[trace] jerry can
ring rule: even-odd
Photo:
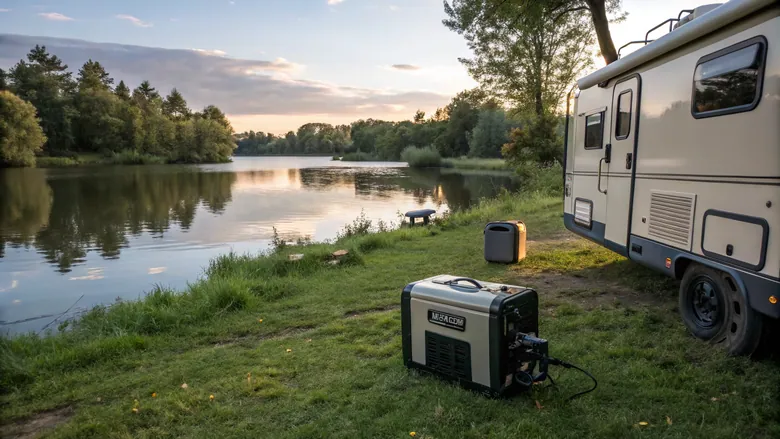
[[[526,229],[525,224],[521,221],[501,221],[488,223],[484,230],[484,259],[489,262],[508,263],[516,263],[526,257]]]

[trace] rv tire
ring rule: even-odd
[[[695,263],[688,266],[681,283],[679,297],[679,308],[684,324],[695,337],[707,341],[719,342],[724,340],[726,336],[727,308],[725,303],[728,303],[727,292],[728,286],[721,272]]]
[[[763,330],[763,317],[751,308],[736,281],[728,274],[718,270],[694,263],[687,268],[680,287],[679,306],[684,323],[695,337],[720,344],[723,340],[730,355],[750,355],[758,348]]]

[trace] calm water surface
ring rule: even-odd
[[[413,170],[400,163],[343,163],[317,157],[266,157],[258,158],[235,158],[233,163],[223,165],[104,167],[69,169],[0,169],[0,333],[37,331],[77,302],[69,314],[121,298],[134,300],[157,284],[179,288],[201,276],[210,258],[231,251],[256,253],[268,249],[274,228],[286,238],[306,237],[317,241],[334,238],[342,227],[363,212],[371,220],[397,221],[399,212],[428,207],[439,211],[464,209],[482,197],[493,195],[504,187],[514,189],[519,183],[507,175],[443,170]]]

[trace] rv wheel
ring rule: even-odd
[[[727,274],[711,268],[696,264],[691,264],[686,271],[680,287],[679,306],[683,321],[688,328],[697,338],[714,342],[726,341],[729,355],[749,355],[757,348],[762,332],[762,317],[748,306],[744,296],[735,281]]]

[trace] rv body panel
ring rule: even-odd
[[[780,306],[771,306],[767,298],[780,295],[780,108],[780,4],[775,3],[666,53],[599,84],[577,92],[567,134],[564,218],[567,228],[643,264],[679,278],[690,261],[714,267],[731,274],[741,285],[752,308],[772,317],[780,317]],[[754,103],[732,111],[707,113],[696,99],[697,75],[711,67],[704,63],[732,54],[734,58],[746,48],[757,53],[760,75]],[[631,149],[615,140],[620,88],[631,77],[638,78],[633,93],[638,117],[631,124],[632,137],[637,135],[629,170],[626,155]],[[612,156],[609,165],[602,164],[600,182],[598,174],[599,162],[604,156],[604,150],[585,150],[586,113],[602,107],[605,115],[604,144],[612,143]],[[587,229],[575,221],[577,199],[593,201],[593,226]],[[695,25],[694,21],[680,28]]]

